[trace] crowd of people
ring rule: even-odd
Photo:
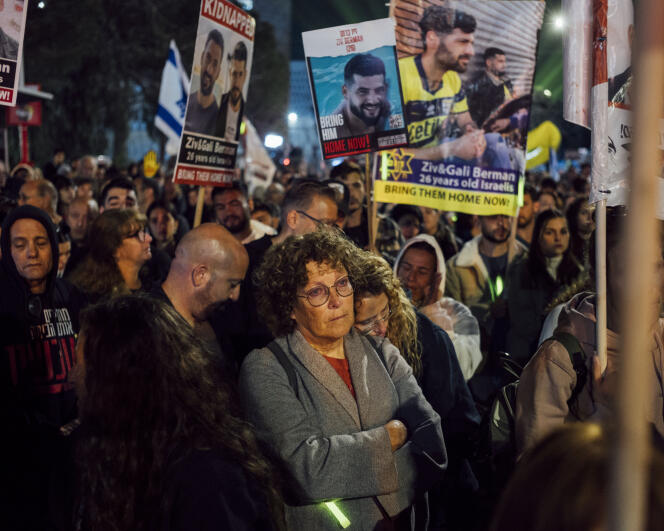
[[[407,205],[379,205],[375,243],[368,240],[371,211],[362,168],[351,158],[332,168],[324,178],[279,171],[270,185],[249,191],[240,178],[230,186],[205,189],[202,223],[194,227],[198,189],[176,184],[168,170],[146,179],[136,163],[123,170],[93,155],[68,162],[62,149],[42,169],[21,163],[9,173],[0,167],[0,333],[3,379],[0,418],[4,424],[0,528],[11,530],[359,529],[364,530],[603,529],[614,374],[619,368],[619,293],[624,261],[620,232],[625,212],[610,211],[607,243],[609,364],[603,375],[595,356],[593,213],[588,201],[589,166],[570,170],[557,180],[538,174],[528,174],[519,216],[476,216]],[[655,529],[664,511],[661,439],[664,434],[664,319],[653,323],[648,420],[652,425],[648,529]],[[496,396],[507,383],[504,359],[520,373],[514,404],[514,443],[510,483],[496,485],[487,430]],[[654,289],[651,304],[660,305],[660,289]]]

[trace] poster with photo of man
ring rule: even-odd
[[[406,145],[407,139],[403,115],[401,90],[398,72],[393,19],[384,19],[306,32],[302,34],[323,156],[327,159]]]
[[[390,13],[397,23],[395,28],[409,149],[387,152],[381,165],[381,184],[377,183],[377,200],[388,202],[405,202],[460,212],[513,214],[517,206],[518,181],[525,169],[525,150],[539,30],[543,20],[545,3],[535,0],[514,1],[444,0],[391,0]],[[399,187],[387,186],[389,181],[402,183]]]
[[[14,106],[16,102],[22,56],[23,43],[27,12],[27,1],[21,0],[0,0],[0,105]]]
[[[202,0],[191,77],[190,91],[187,100],[183,132],[175,174],[175,182],[200,185],[224,185],[231,181],[235,174],[236,156],[239,142],[253,55],[253,43],[256,20],[236,6],[224,0]]]

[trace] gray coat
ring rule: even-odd
[[[251,351],[241,367],[240,390],[249,420],[254,424],[258,434],[282,460],[299,489],[297,505],[286,505],[287,528],[298,531],[340,529],[339,525],[321,502],[333,500],[350,521],[352,530],[373,530],[382,517],[381,508],[392,517],[413,505],[416,492],[427,488],[440,478],[448,462],[439,417],[424,398],[410,368],[394,346],[386,340],[383,344],[385,366],[368,341],[353,329],[343,340],[356,399],[333,367],[296,332],[277,340],[292,361],[297,377],[297,391],[291,387],[286,373],[274,355],[267,348]],[[401,419],[408,428],[408,442],[393,454],[385,424],[395,418]]]

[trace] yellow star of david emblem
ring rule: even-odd
[[[410,163],[414,156],[399,150],[395,150],[387,153],[387,159],[386,170],[388,177],[395,181],[402,179],[406,180],[413,172]]]

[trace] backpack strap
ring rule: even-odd
[[[292,363],[289,359],[287,355],[277,341],[273,340],[266,346],[274,355],[286,373],[290,385],[293,389],[297,397],[298,391],[297,379],[296,377],[295,370]]]
[[[577,377],[577,382],[573,390],[568,403],[574,402],[585,385],[587,381],[588,373],[588,368],[586,362],[586,355],[577,338],[573,335],[567,332],[556,331],[551,338],[557,341],[563,345],[567,351]]]

